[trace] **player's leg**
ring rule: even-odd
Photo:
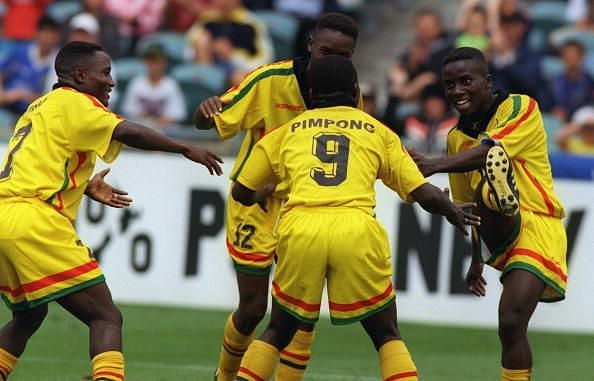
[[[393,300],[389,303],[388,307],[361,321],[362,325],[372,341],[379,355],[382,380],[394,380],[413,381],[418,379],[416,367],[408,350],[402,339],[397,325],[396,310],[396,305]]]
[[[120,381],[124,379],[124,358],[122,352],[122,336],[121,332],[123,321],[122,314],[113,302],[110,291],[106,283],[102,282],[61,298],[56,301],[64,308],[88,326],[90,331],[89,353],[92,360],[93,380],[101,380]]]
[[[224,330],[223,342],[221,348],[219,362],[215,379],[221,381],[234,380],[240,365],[243,356],[248,347],[252,343],[254,336],[256,327],[265,315],[267,306],[269,278],[268,274],[264,275],[250,275],[237,271],[237,280],[240,300],[238,308],[228,317]]]
[[[503,280],[503,290],[500,301],[499,310],[499,336],[502,347],[502,380],[516,380],[520,381],[529,380],[532,366],[532,355],[527,336],[527,329],[529,321],[545,289],[545,283],[540,279],[530,272],[517,269],[509,272]]]
[[[0,329],[0,380],[6,380],[16,365],[18,359],[23,352],[29,339],[37,330],[41,325],[47,314],[47,305],[43,305],[32,309],[21,311],[13,311],[12,319]]]
[[[272,375],[279,359],[281,350],[286,347],[292,339],[299,325],[299,320],[282,309],[277,302],[273,301],[272,310],[270,321],[267,327],[260,337],[251,344],[245,354],[242,360],[236,380],[245,381],[251,381],[268,380]]]
[[[307,365],[311,357],[311,348],[315,335],[315,325],[310,323],[300,322],[298,328],[291,341],[280,353],[280,361],[276,376],[276,381],[298,381],[303,378]]]

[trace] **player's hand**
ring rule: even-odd
[[[188,145],[185,152],[183,154],[186,158],[197,163],[204,165],[208,170],[211,175],[215,174],[219,176],[223,173],[219,163],[223,163],[223,160],[218,156],[203,148],[191,145]]]
[[[129,206],[133,201],[126,191],[115,188],[104,181],[105,176],[110,172],[110,167],[99,172],[91,178],[84,193],[92,199],[96,201],[115,208],[121,208]]]
[[[206,118],[212,118],[216,115],[219,115],[222,111],[224,106],[230,103],[232,100],[223,100],[217,96],[213,96],[201,102],[198,108],[201,114]]]
[[[446,215],[447,220],[452,224],[458,228],[465,236],[470,235],[466,229],[466,225],[473,226],[480,226],[481,218],[471,213],[472,209],[477,207],[477,204],[473,202],[466,203],[459,204],[455,203],[451,203],[451,212]],[[447,198],[449,199],[449,188],[445,187],[443,191]]]
[[[477,260],[472,260],[471,264],[468,270],[466,277],[466,283],[470,292],[475,295],[479,297],[486,295],[486,287],[487,283],[483,275],[482,276],[484,264]]]
[[[407,149],[408,152],[417,165],[423,176],[428,177],[432,175],[436,172],[433,165],[432,159],[426,157],[418,153],[411,149]]]
[[[276,184],[268,184],[262,188],[255,191],[253,197],[256,202],[264,212],[268,213],[267,203],[268,197],[270,197],[274,192],[276,188]]]

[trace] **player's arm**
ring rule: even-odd
[[[424,176],[427,177],[437,173],[452,173],[467,172],[483,168],[485,164],[488,152],[492,145],[488,141],[484,143],[465,151],[459,153],[446,156],[431,158],[426,157],[411,150],[409,152],[411,156]]]
[[[104,177],[109,173],[110,169],[108,168],[99,172],[94,176],[91,179],[87,185],[84,193],[93,200],[115,208],[122,208],[130,205],[133,200],[126,191],[118,189],[105,182]]]
[[[480,217],[469,212],[468,210],[477,206],[475,202],[456,204],[449,200],[449,191],[447,188],[443,191],[437,187],[429,183],[425,183],[414,190],[409,194],[413,199],[418,202],[423,209],[431,213],[438,214],[445,216],[448,221],[459,229],[464,235],[468,235],[465,225],[480,226]]]
[[[202,130],[206,130],[210,129],[214,127],[214,117],[222,112],[224,106],[230,102],[230,100],[224,101],[218,96],[214,96],[202,101],[195,111],[193,117],[193,121],[196,128]]]
[[[466,281],[469,291],[478,297],[486,295],[486,288],[487,282],[482,274],[484,265],[480,257],[480,240],[477,229],[474,227],[470,230],[472,231],[471,240],[471,247],[472,259],[466,275]]]
[[[141,125],[130,121],[123,121],[113,130],[112,139],[132,147],[145,150],[159,151],[183,154],[187,159],[203,165],[208,169],[211,174],[222,175],[222,170],[219,164],[223,162],[221,158],[205,149],[195,146],[179,140],[168,137]]]
[[[269,184],[259,189],[255,190],[249,188],[244,185],[240,182],[236,182],[232,189],[232,196],[235,201],[237,201],[246,206],[251,206],[257,203],[263,211],[268,212],[267,205],[267,198],[273,194],[277,184]]]

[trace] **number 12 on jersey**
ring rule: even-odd
[[[339,133],[319,133],[313,137],[312,154],[318,158],[322,163],[331,164],[328,170],[321,167],[313,167],[310,171],[310,175],[316,183],[322,186],[335,186],[341,184],[347,176],[349,151],[350,147],[350,141],[348,137]]]

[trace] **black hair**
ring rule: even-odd
[[[322,14],[317,22],[315,27],[314,34],[320,30],[327,29],[340,32],[348,36],[352,37],[356,43],[358,36],[359,32],[359,28],[356,22],[350,17],[344,14],[332,12]]]
[[[487,61],[483,53],[479,50],[475,48],[469,47],[461,47],[451,51],[446,55],[442,61],[442,68],[451,63],[465,60],[474,61],[480,68],[484,70],[482,74],[486,75],[489,73]]]
[[[562,50],[563,50],[568,47],[573,47],[577,48],[580,52],[581,56],[585,54],[585,47],[583,43],[581,41],[573,39],[568,39],[562,46]]]
[[[37,30],[48,29],[58,30],[60,29],[60,25],[55,19],[50,16],[46,14],[47,15],[44,15],[38,20],[37,25]]]
[[[351,61],[345,57],[337,55],[327,55],[312,61],[310,76],[312,92],[318,96],[341,93],[352,95],[357,88],[357,73]]]
[[[97,52],[103,51],[102,46],[92,43],[80,41],[74,41],[68,43],[61,48],[58,53],[55,60],[55,70],[59,78],[67,76],[71,76],[75,68],[79,68],[85,65],[86,61]]]

